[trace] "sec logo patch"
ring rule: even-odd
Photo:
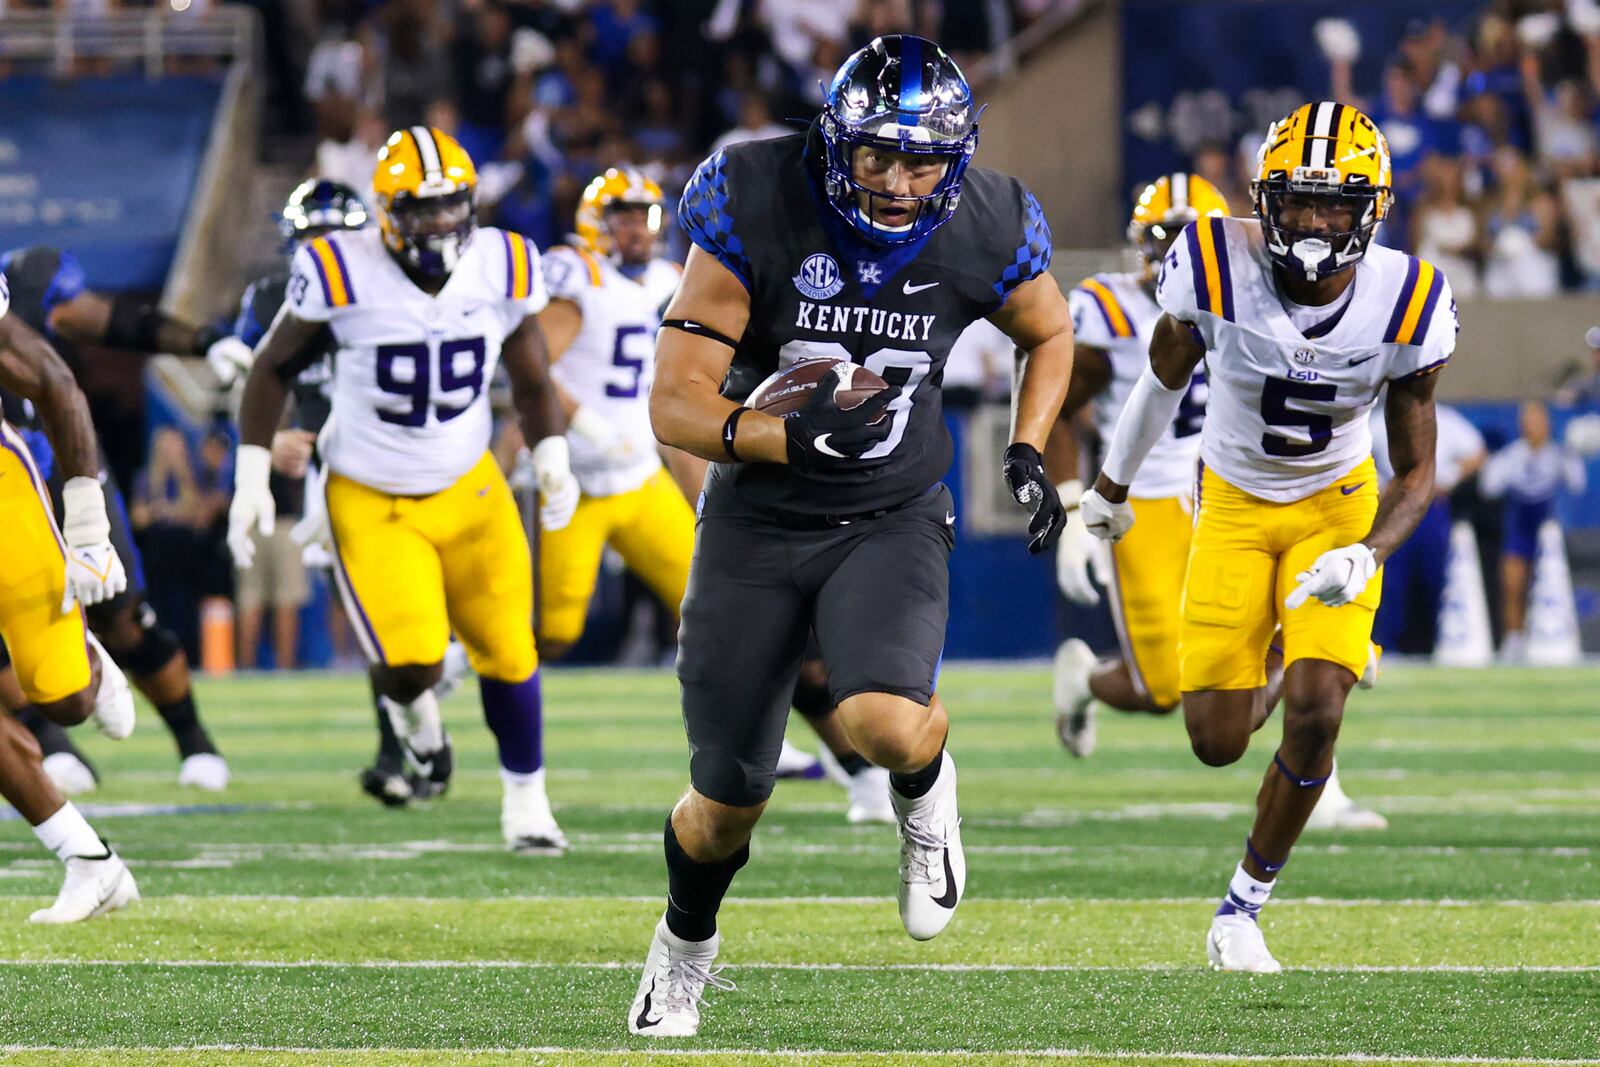
[[[799,273],[792,279],[798,291],[808,299],[819,300],[831,298],[843,289],[844,283],[840,269],[834,258],[824,253],[811,254],[802,264]]]

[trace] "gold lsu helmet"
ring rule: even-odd
[[[1379,223],[1385,218],[1392,203],[1390,153],[1385,137],[1371,119],[1356,108],[1333,101],[1322,101],[1303,105],[1271,126],[1259,152],[1251,191],[1268,252],[1281,268],[1313,280],[1349,269],[1364,257]],[[1285,222],[1286,205],[1328,212],[1337,229],[1297,229]]]
[[[576,215],[576,233],[580,240],[598,255],[611,256],[615,250],[606,216],[609,210],[626,206],[644,207],[647,211],[646,225],[652,235],[660,234],[664,215],[662,191],[658,183],[636,168],[624,166],[609,168],[590,182],[583,192]]]
[[[1210,182],[1197,174],[1177,172],[1161,177],[1144,188],[1137,200],[1127,230],[1127,237],[1147,265],[1159,264],[1172,240],[1187,224],[1203,217],[1231,215],[1230,208],[1223,194]]]
[[[412,126],[393,132],[379,151],[373,181],[376,212],[385,245],[403,263],[423,275],[439,277],[452,271],[475,227],[476,169],[469,155],[454,138],[434,127]]]

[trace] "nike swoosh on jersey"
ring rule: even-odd
[[[1373,353],[1364,357],[1357,359],[1353,359],[1346,364],[1347,367],[1353,367],[1358,366],[1375,358],[1382,353]]]
[[[936,286],[940,284],[939,282],[927,283],[913,286],[908,279],[903,286],[903,293],[906,295],[911,295]]]
[[[1365,484],[1364,481],[1350,486],[1341,486],[1340,489],[1341,494],[1347,496],[1361,488]]]
[[[933,903],[941,907],[952,910],[957,906],[958,900],[954,874],[950,863],[948,846],[942,852],[944,877],[946,882],[946,887],[944,892],[941,896],[933,898]]]

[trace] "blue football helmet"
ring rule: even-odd
[[[934,42],[912,35],[880,36],[845,61],[830,84],[819,128],[825,145],[824,180],[826,198],[851,226],[870,240],[884,244],[906,243],[925,237],[951,217],[959,202],[963,176],[978,144],[977,114],[969,85],[956,63]],[[852,151],[862,146],[915,155],[946,158],[945,173],[931,193],[914,197],[896,197],[865,187],[853,178]],[[862,194],[870,207],[875,201],[918,201],[915,218],[904,227],[889,227],[875,220],[873,211],[861,209]]]
[[[347,184],[326,178],[311,178],[303,182],[290,194],[279,220],[279,227],[285,242],[285,249],[291,251],[297,243],[333,230],[363,228],[368,220],[368,212],[359,194]]]

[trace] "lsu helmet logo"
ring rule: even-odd
[[[394,132],[379,151],[373,182],[378,219],[385,245],[408,269],[428,277],[443,277],[453,270],[475,228],[477,171],[469,155],[452,137],[433,127],[413,126]]]
[[[1179,172],[1163,176],[1145,187],[1136,202],[1127,230],[1127,238],[1139,253],[1147,268],[1152,269],[1164,258],[1173,240],[1187,224],[1203,217],[1231,215],[1231,211],[1225,197],[1213,184],[1197,174]]]
[[[613,167],[593,179],[583,192],[576,215],[575,231],[580,241],[599,256],[610,256],[615,250],[607,220],[608,211],[625,207],[642,207],[646,209],[646,225],[651,235],[658,235],[662,229],[664,213],[662,190],[657,182],[633,167]]]
[[[1259,152],[1252,193],[1268,251],[1276,264],[1311,281],[1351,268],[1363,258],[1379,223],[1385,218],[1392,203],[1390,154],[1386,139],[1371,119],[1354,107],[1332,101],[1305,104],[1271,126]]]

